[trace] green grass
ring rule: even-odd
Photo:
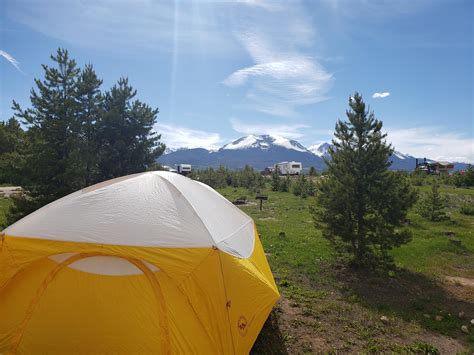
[[[255,198],[255,193],[250,193],[244,188],[229,188],[219,189],[220,193],[231,201],[246,195],[251,204],[243,205],[241,209],[251,216],[255,222],[269,260],[274,271],[284,274],[288,272],[303,271],[309,276],[317,274],[320,269],[320,265],[334,260],[334,255],[331,247],[327,241],[322,237],[321,232],[315,229],[308,207],[309,199],[303,199],[288,193],[264,191],[268,196],[268,201],[263,201],[263,210],[259,212],[259,206]]]
[[[414,271],[438,275],[444,275],[474,277],[474,216],[465,215],[460,212],[462,206],[467,204],[474,205],[474,189],[457,188],[448,186],[440,186],[440,193],[447,198],[446,212],[449,217],[448,221],[434,222],[428,221],[420,216],[414,210],[410,212],[408,217],[411,222],[410,229],[413,235],[412,242],[392,252],[398,265]],[[418,188],[421,194],[430,192],[431,186],[422,186]],[[458,239],[462,244],[461,248],[450,243],[451,238]]]
[[[312,198],[303,199],[288,193],[265,191],[269,198],[263,205],[263,211],[260,211],[254,193],[249,193],[246,189],[228,187],[218,191],[230,200],[245,196],[252,203],[242,206],[242,210],[251,216],[255,221],[270,262],[275,271],[302,271],[310,277],[318,272],[322,264],[326,265],[335,261],[335,255],[330,245],[314,227],[308,206]],[[438,275],[444,274],[448,271],[451,276],[474,277],[474,216],[463,215],[458,211],[465,198],[474,198],[474,189],[466,189],[446,187],[441,187],[440,192],[448,195],[450,208],[445,209],[451,220],[440,222],[433,222],[425,220],[414,211],[410,212],[408,217],[412,224],[408,227],[412,232],[413,237],[411,242],[392,251],[397,266],[416,272]],[[454,239],[459,239],[462,244],[460,248],[450,242],[447,232],[454,232]],[[422,185],[421,189],[427,192],[431,187]]]
[[[10,200],[5,198],[0,198],[0,225],[2,225],[5,221],[5,214],[10,205]]]
[[[451,220],[440,222],[426,221],[413,210],[408,215],[413,238],[409,243],[392,251],[398,270],[384,276],[374,276],[369,273],[348,271],[341,266],[330,244],[314,226],[309,209],[314,198],[303,199],[290,193],[273,192],[266,189],[261,192],[268,195],[261,212],[254,193],[242,188],[225,188],[218,191],[231,201],[246,196],[249,203],[241,207],[256,223],[268,259],[281,293],[296,307],[302,309],[302,317],[312,317],[322,324],[322,328],[329,329],[326,336],[330,339],[337,337],[349,337],[348,342],[359,342],[360,334],[365,333],[362,345],[351,345],[347,348],[334,346],[333,350],[350,351],[393,351],[430,352],[432,346],[421,336],[412,340],[413,344],[403,344],[392,341],[390,335],[381,335],[379,326],[366,327],[368,319],[377,322],[382,314],[397,320],[393,330],[401,334],[421,333],[421,329],[462,339],[468,348],[473,348],[474,337],[462,334],[459,329],[465,322],[456,316],[460,310],[473,310],[472,300],[459,298],[455,302],[438,281],[447,276],[457,276],[474,278],[474,216],[460,214],[461,205],[474,201],[474,189],[465,189],[442,186],[439,191],[449,197],[446,211]],[[346,333],[342,333],[332,324],[339,324],[345,316],[360,329],[351,331],[358,334],[355,339]],[[283,329],[288,335],[290,350],[304,353],[304,344],[291,348],[298,341],[291,329]],[[457,246],[450,242],[451,238],[461,240],[462,246]],[[421,186],[421,192],[428,192],[431,186]],[[443,315],[442,320],[436,320],[435,315]],[[314,331],[308,328],[308,335]]]

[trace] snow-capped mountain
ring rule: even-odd
[[[239,169],[249,165],[261,170],[278,162],[287,161],[300,161],[306,169],[313,166],[320,171],[325,169],[325,164],[323,158],[330,159],[328,151],[332,143],[324,142],[307,147],[294,140],[274,135],[247,135],[231,142],[216,150],[209,150],[202,148],[183,148],[166,150],[164,154],[157,160],[162,164],[171,166],[181,163],[188,163],[198,168],[225,166],[232,169]],[[411,155],[395,151],[390,159],[392,163],[391,170],[405,170],[410,171],[414,169],[416,158]],[[468,165],[461,163],[455,163],[455,170],[463,169]]]
[[[165,154],[169,154],[174,152],[178,150],[177,148],[172,148],[166,147],[164,153]]]
[[[274,135],[249,135],[240,138],[228,144],[224,145],[221,149],[224,150],[228,150],[251,149],[256,148],[266,150],[272,147],[280,147],[284,148],[298,151],[303,152],[309,151],[297,141],[288,139],[280,136]]]
[[[328,151],[331,146],[333,146],[329,143],[327,142],[321,142],[323,143],[316,144],[309,147],[308,150],[312,152],[314,154],[322,158],[329,158],[329,153]]]
[[[223,146],[216,151],[211,151],[200,148],[178,150],[160,157],[159,162],[167,165],[171,165],[185,162],[197,167],[217,167],[221,165],[234,169],[242,168],[246,165],[250,165],[257,169],[263,169],[278,162],[287,161],[297,161],[302,162],[304,167],[314,166],[316,169],[321,170],[325,167],[324,161],[318,156],[311,152],[297,141],[274,135],[247,135],[229,143]]]
[[[392,162],[391,168],[394,170],[413,170],[416,164],[415,162],[416,158],[410,155],[395,151],[390,158]],[[310,146],[308,149],[313,153],[321,157],[321,158],[330,159],[329,148],[332,147],[332,144],[327,142],[323,142],[318,144]]]

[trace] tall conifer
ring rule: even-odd
[[[410,240],[410,233],[402,225],[408,210],[416,200],[416,194],[402,175],[389,171],[389,158],[393,151],[392,147],[385,142],[386,134],[382,133],[382,122],[376,119],[373,113],[368,111],[361,96],[357,92],[349,101],[349,109],[346,113],[347,121],[337,121],[333,146],[329,151],[330,157],[327,161],[327,170],[324,178],[320,180],[316,203],[313,209],[314,219],[318,228],[322,228],[324,236],[332,242],[340,252],[348,252],[352,257],[353,263],[358,266],[366,265],[380,259],[389,260],[388,252],[391,248],[402,245]]]

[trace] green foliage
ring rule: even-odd
[[[164,150],[164,146],[158,142],[161,136],[152,131],[159,109],[153,109],[146,104],[134,99],[136,92],[126,78],[122,78],[105,94],[104,105],[104,112],[97,128],[100,151],[100,158],[98,163],[100,174],[100,180],[106,180],[117,176],[121,176],[143,171],[161,155]]]
[[[310,177],[314,177],[317,176],[317,172],[314,166],[311,166],[309,170],[308,174]]]
[[[307,178],[303,175],[299,175],[293,185],[293,194],[296,196],[300,196],[303,198],[305,198],[309,196],[314,196],[316,189],[316,188],[315,184],[311,178]]]
[[[272,191],[279,191],[280,189],[280,174],[278,166],[275,166],[275,169],[272,171],[271,176],[271,187]]]
[[[397,348],[397,352],[412,354],[436,355],[437,355],[441,352],[434,346],[428,343],[424,342],[415,342],[415,343],[408,345],[403,346],[398,349]]]
[[[457,172],[452,176],[453,184],[458,187],[473,187],[474,185],[474,167],[470,164],[467,169],[465,171],[461,171]]]
[[[257,190],[264,187],[265,183],[264,179],[260,173],[256,171],[250,166],[246,165],[242,170],[233,171],[222,166],[217,169],[211,167],[201,170],[194,170],[189,177],[204,183],[214,188],[221,188],[229,186],[236,187],[243,187],[253,191]]]
[[[460,213],[470,216],[474,216],[474,205],[470,204],[463,204],[460,209]]]
[[[6,226],[6,212],[9,208],[11,204],[11,200],[9,199],[0,197],[0,230],[3,229],[4,226]]]
[[[289,176],[287,175],[281,180],[279,189],[281,193],[282,192],[287,192],[290,190],[291,186],[291,180]]]
[[[405,175],[388,170],[390,165],[389,158],[393,151],[392,147],[385,142],[386,134],[382,133],[382,122],[374,118],[374,114],[368,111],[360,95],[356,93],[349,101],[350,110],[346,111],[348,122],[338,121],[333,142],[335,148],[328,151],[332,158],[328,161],[325,177],[321,179],[318,187],[317,202],[312,208],[313,217],[317,228],[321,228],[325,237],[342,253],[349,253],[352,257],[352,262],[358,266],[371,265],[379,261],[391,261],[388,252],[392,249],[408,242],[411,236],[408,230],[402,226],[408,210],[416,202],[416,194]]]
[[[5,122],[0,122],[0,184],[6,183],[15,185],[19,183],[22,168],[25,162],[25,157],[24,157],[28,141],[25,133],[16,119],[12,118]]]
[[[423,195],[420,200],[417,207],[419,214],[423,217],[428,219],[432,221],[439,221],[448,219],[448,218],[444,210],[446,206],[446,198],[442,196],[439,192],[439,186],[437,183],[433,183],[431,187],[431,191],[428,193]]]
[[[16,143],[8,152],[0,152],[0,165],[5,163],[16,180],[27,192],[28,196],[13,200],[13,206],[7,218],[9,223],[52,201],[79,189],[103,180],[146,170],[164,150],[164,145],[159,142],[160,136],[153,131],[158,111],[135,99],[136,91],[128,84],[128,80],[122,77],[110,91],[102,93],[100,89],[102,82],[97,76],[92,66],[87,64],[82,70],[71,57],[66,49],[58,49],[56,55],[51,56],[54,66],[43,65],[44,79],[35,79],[36,87],[32,89],[30,97],[31,107],[24,110],[15,100],[13,104],[15,114],[29,129],[22,133],[13,120],[9,124],[14,127],[15,134],[10,134]],[[11,154],[17,154],[17,166],[11,168]]]

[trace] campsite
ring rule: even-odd
[[[449,197],[450,201],[447,210],[452,219],[444,222],[427,222],[413,210],[409,216],[414,234],[413,241],[394,252],[397,269],[386,274],[376,275],[348,270],[337,258],[329,244],[314,227],[308,206],[312,202],[310,198],[302,198],[289,192],[273,192],[268,184],[261,192],[269,196],[260,212],[254,191],[240,187],[219,188],[218,192],[231,201],[245,196],[247,203],[239,207],[255,221],[267,257],[282,297],[274,309],[255,344],[253,354],[311,353],[316,351],[333,352],[378,352],[447,353],[468,351],[474,347],[474,336],[461,331],[462,325],[468,324],[474,313],[474,289],[471,282],[474,278],[473,255],[474,251],[473,234],[474,217],[461,214],[459,209],[465,200],[474,201],[474,190],[447,185],[441,186],[441,192]],[[449,242],[448,231],[453,233],[462,243],[461,248]],[[3,213],[9,203],[9,199],[0,198]],[[422,191],[428,191],[429,185],[423,185],[418,187]],[[386,317],[388,322],[381,321],[382,317]]]
[[[474,251],[473,0],[4,0],[0,6],[0,355],[124,354],[281,355],[306,354],[474,354]]]

